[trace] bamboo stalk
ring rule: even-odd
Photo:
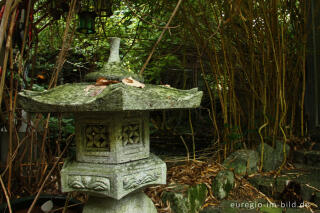
[[[5,9],[1,20],[0,31],[0,50],[2,50],[2,47],[5,35],[7,28],[8,21],[10,14],[11,7],[13,2],[15,1],[13,0],[7,0],[5,5]]]
[[[62,45],[60,53],[59,53],[54,72],[51,79],[48,87],[49,89],[55,87],[57,83],[59,75],[65,62],[65,57],[68,50],[72,41],[75,28],[74,26],[71,33],[70,32],[71,22],[74,17],[75,9],[77,0],[72,0],[70,6],[70,10],[69,10],[66,22],[66,27],[64,31],[64,33]]]
[[[8,197],[8,193],[4,184],[2,177],[0,175],[0,180],[1,186],[4,192],[8,207],[10,213],[12,213],[11,205],[9,195]]]
[[[71,135],[67,140],[68,142],[63,150],[58,157],[50,171],[48,173],[41,185],[31,205],[29,208],[27,213],[31,213],[41,193],[43,189],[45,184],[58,164],[60,161],[62,157],[68,148],[68,147],[71,142],[71,138],[75,135]]]

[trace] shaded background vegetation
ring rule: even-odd
[[[152,113],[151,119],[152,137],[155,141],[161,136],[163,144],[168,144],[173,140],[180,144],[182,153],[186,153],[184,142],[191,153],[198,147],[206,147],[213,150],[205,157],[221,161],[232,151],[242,148],[253,148],[260,143],[274,144],[275,140],[280,139],[285,143],[292,143],[296,137],[305,137],[308,132],[304,114],[304,99],[305,93],[307,42],[309,30],[307,21],[311,6],[303,0],[184,0],[146,67],[141,73],[144,77],[146,83],[159,84],[168,84],[179,89],[189,89],[198,86],[204,93],[201,108],[192,111],[160,112]],[[72,117],[55,114],[48,115],[42,114],[23,116],[22,110],[17,104],[17,93],[22,89],[42,90],[66,83],[83,81],[85,74],[100,68],[108,58],[109,52],[108,38],[116,36],[121,38],[121,59],[130,71],[139,73],[177,4],[177,1],[161,0],[113,1],[112,9],[113,14],[108,17],[96,17],[95,34],[84,34],[77,32],[78,22],[78,13],[84,1],[54,1],[59,7],[52,7],[51,1],[42,0],[24,1],[1,1],[1,6],[6,4],[11,5],[10,17],[1,33],[3,40],[1,55],[2,76],[0,90],[2,103],[1,118],[3,128],[8,134],[9,147],[7,162],[2,163],[1,176],[10,196],[33,194],[39,189],[52,166],[74,133],[73,121]],[[59,163],[45,184],[45,188],[59,188]],[[22,22],[23,27],[13,26],[15,13],[24,8],[29,17]],[[27,124],[25,132],[19,133],[22,122]]]

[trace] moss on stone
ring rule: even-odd
[[[192,212],[198,212],[198,211],[204,203],[206,199],[208,191],[206,185],[204,184],[199,184],[197,185],[189,188],[188,191],[188,195],[189,211]]]
[[[119,63],[114,62],[112,63],[106,63],[101,70],[94,72],[89,73],[85,76],[85,80],[89,81],[90,82],[95,82],[98,78],[102,77],[107,79],[110,80],[116,80],[120,81],[125,78],[132,77],[132,78],[141,82],[145,81],[144,80],[143,77],[139,75],[129,71],[129,70]]]
[[[119,111],[146,110],[169,109],[173,109],[194,108],[199,106],[202,98],[202,92],[196,89],[186,90],[182,90],[161,86],[151,85],[147,85],[143,88],[128,86],[122,83],[113,84],[108,86],[95,86],[89,83],[76,83],[74,84],[66,84],[44,92],[25,91],[19,92],[19,102],[26,111],[33,112],[73,112],[96,111]]]
[[[223,199],[228,196],[228,194],[234,187],[235,181],[233,172],[228,170],[223,170],[219,172],[215,178],[212,183],[212,187],[213,193],[218,199]]]
[[[248,174],[248,175],[256,172],[258,168],[259,158],[258,154],[256,151],[252,150],[239,150],[228,156],[228,158],[224,161],[223,165],[227,168],[233,170],[235,174],[242,176]]]
[[[262,213],[282,213],[282,208],[270,207],[266,205],[265,205],[258,210]]]
[[[161,198],[164,203],[168,202],[166,201],[170,202],[170,204],[171,208],[174,213],[184,213],[188,212],[188,210],[187,203],[184,194],[185,193],[179,192],[181,190],[175,190],[173,191],[165,191],[162,196]],[[178,188],[182,188],[178,185],[177,186]],[[188,186],[184,185],[182,185],[186,187]]]
[[[172,191],[165,191],[161,197],[163,202],[170,202],[170,206],[173,212],[176,213],[197,213],[205,202],[207,195],[208,191],[206,185],[204,184],[199,184],[191,187],[187,185],[182,185],[176,184],[178,185],[173,185],[170,187]]]

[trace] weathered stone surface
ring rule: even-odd
[[[128,112],[105,112],[77,113],[75,114],[76,146],[77,150],[76,153],[77,161],[93,163],[122,163],[149,157],[149,117],[148,112],[130,111]]]
[[[186,196],[186,192],[189,187],[188,185],[183,185],[177,184],[175,185],[171,185],[172,190],[170,191],[164,191],[164,192],[161,198],[163,199],[161,200],[165,203],[168,201],[170,204],[171,209],[173,212],[174,213],[184,213],[188,212],[188,206]]]
[[[282,175],[275,178],[272,176],[266,176],[258,175],[248,178],[248,181],[259,190],[268,196],[273,198],[277,200],[281,200],[286,199],[282,194],[285,188],[287,180],[291,180],[299,184],[301,188],[301,194],[302,200],[309,201],[314,203],[320,206],[320,193],[315,190],[320,188],[320,180],[319,178],[320,174],[320,170],[314,169],[312,170],[296,170],[282,171]]]
[[[286,211],[286,213],[310,213],[310,211],[304,208],[287,208]]]
[[[294,163],[298,163],[311,166],[320,168],[320,151],[313,150],[309,151],[301,150],[295,150],[293,153],[293,159],[292,159]]]
[[[282,213],[283,208],[282,210],[282,208],[270,207],[266,205],[262,207],[258,210],[262,213]]]
[[[33,112],[89,112],[96,111],[100,112],[113,111],[155,110],[164,109],[173,109],[194,108],[199,106],[200,104],[203,93],[196,88],[189,90],[180,90],[163,86],[147,85],[143,88],[128,86],[122,83],[113,84],[108,86],[95,86],[89,83],[76,83],[74,84],[66,84],[47,91],[41,92],[29,91],[25,90],[19,93],[19,102],[26,111]]]
[[[122,79],[126,78],[131,77],[136,80],[140,82],[142,82],[144,81],[143,77],[139,76],[139,75],[129,71],[122,65],[118,63],[115,62],[111,63],[106,63],[100,71],[88,73],[85,77],[85,81],[86,80],[90,82],[96,82],[97,79],[102,77],[103,78],[110,80],[115,80],[122,81]]]
[[[204,203],[208,192],[206,186],[203,184],[199,184],[195,186],[190,187],[187,185],[180,185],[179,184],[171,186],[171,191],[167,191],[163,193],[162,198],[163,202],[169,202],[173,213],[194,213],[198,212],[201,207]]]
[[[285,186],[285,180],[277,181],[272,177],[267,177],[260,175],[255,175],[255,176],[248,178],[249,182],[254,186],[260,191],[267,195],[267,196],[274,197],[276,192],[277,193],[280,194],[283,190]]]
[[[119,55],[120,42],[120,38],[112,37],[110,39],[110,53],[108,61],[101,70],[89,73],[85,76],[85,80],[89,81],[94,82],[99,78],[104,78],[110,80],[116,80],[120,81],[125,78],[131,77],[136,80],[143,82],[144,80],[142,76],[138,75],[133,72],[131,72],[121,64],[120,58]]]
[[[188,190],[188,197],[189,211],[190,213],[194,212],[198,212],[198,211],[204,203],[206,199],[208,191],[206,185],[204,184],[198,184],[198,185],[191,187]]]
[[[235,181],[233,172],[228,170],[222,170],[224,171],[220,171],[215,178],[212,183],[212,189],[213,193],[218,199],[222,199],[228,196],[228,194],[234,187]]]
[[[109,37],[110,47],[110,53],[108,61],[109,64],[113,62],[118,63],[120,63],[120,58],[119,54],[120,42],[121,39],[117,37],[111,37],[110,39]]]
[[[270,171],[278,169],[281,165],[284,159],[283,146],[283,142],[281,141],[276,141],[275,146],[275,148],[273,148],[267,144],[265,143],[264,142],[264,147],[263,166],[263,171]],[[288,157],[289,155],[290,149],[289,145],[286,144],[286,153]],[[259,155],[261,155],[261,145],[260,143],[258,147]]]
[[[259,213],[259,211],[257,210],[251,209],[247,209],[249,210],[240,210],[239,213]]]
[[[235,203],[236,203],[235,201],[227,200],[222,200],[219,206],[220,206],[221,212],[226,213],[238,213],[240,210],[240,208],[235,207]]]
[[[220,208],[211,206],[207,206],[209,207],[206,207],[202,210],[198,212],[200,213],[221,213],[222,211]]]
[[[265,200],[261,201],[260,200],[248,201],[240,201],[226,200],[222,200],[219,206],[209,206],[203,209],[200,213],[260,213],[259,208],[263,207],[262,208],[263,212],[265,210],[265,206],[264,206],[266,202]],[[276,212],[280,211],[277,208]]]
[[[100,196],[108,196],[115,199],[120,199],[130,193],[138,189],[144,188],[144,187],[156,184],[166,184],[166,164],[159,158],[152,154],[151,153],[149,158],[121,164],[106,164],[84,163],[68,160],[65,162],[61,172],[62,192],[79,191],[87,192],[93,195]]]
[[[157,213],[157,211],[151,199],[142,192],[138,192],[136,193],[130,193],[132,194],[126,196],[120,200],[116,200],[111,198],[106,198],[90,197],[83,210],[83,213]]]
[[[251,174],[257,172],[258,169],[259,157],[257,152],[253,150],[239,150],[229,155],[223,164],[226,168],[234,170],[234,173],[238,175],[243,176],[247,174]]]

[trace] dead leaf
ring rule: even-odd
[[[124,80],[128,83],[134,83],[132,82],[134,81],[129,78],[125,78]]]
[[[109,80],[103,77],[101,77],[97,79],[96,82],[95,86],[100,86],[113,84],[120,83],[119,81],[113,80]]]
[[[38,74],[36,77],[42,80],[46,79],[45,78],[45,76],[41,74]]]
[[[130,78],[125,78],[122,80],[122,84],[123,83],[126,85],[140,88],[144,88],[145,86],[145,84],[141,83],[140,82],[133,79],[131,78],[133,77],[128,77]]]

